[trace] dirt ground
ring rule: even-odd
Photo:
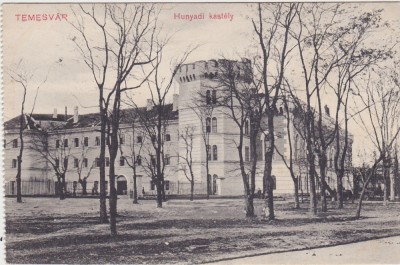
[[[108,224],[98,224],[99,202],[95,199],[68,199],[61,201],[55,198],[24,198],[24,203],[18,205],[13,198],[6,198],[6,259],[8,263],[123,263],[146,264],[188,264],[209,262],[259,253],[270,253],[288,250],[294,250],[341,244],[389,236],[400,235],[400,203],[385,206],[377,202],[366,202],[362,214],[364,218],[354,221],[355,204],[346,203],[344,209],[338,210],[331,208],[327,214],[321,214],[317,217],[311,217],[308,213],[308,204],[302,204],[300,210],[294,210],[291,202],[284,201],[276,202],[276,220],[267,222],[257,218],[250,220],[244,218],[243,201],[238,199],[223,199],[201,200],[192,202],[185,200],[172,200],[165,203],[163,209],[157,209],[155,201],[142,201],[137,205],[133,205],[130,199],[122,198],[118,200],[118,237],[110,238]],[[256,212],[260,217],[263,204],[261,200],[255,200]]]

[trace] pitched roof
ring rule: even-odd
[[[73,123],[73,115],[67,115],[67,121],[65,121],[65,115],[59,114],[54,119],[52,114],[25,114],[24,125],[26,127],[27,121],[30,129],[38,128],[45,129],[52,127],[53,129],[57,129],[61,126],[66,129],[79,128],[95,127],[100,125],[100,113],[91,113],[87,114],[83,114],[79,115],[78,123]],[[151,114],[154,110],[147,111],[145,106],[141,108],[135,108],[121,109],[120,116],[120,124],[128,124],[134,122],[138,115],[136,114],[138,111],[142,113],[146,112]],[[9,120],[4,123],[4,129],[8,130],[19,129],[19,121],[20,115]],[[167,104],[164,106],[165,110],[164,113],[170,113],[169,118],[170,120],[174,120],[178,119],[178,111],[173,111],[173,104]]]

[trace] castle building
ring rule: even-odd
[[[185,64],[180,67],[175,78],[179,85],[179,94],[173,95],[173,103],[163,106],[169,114],[164,130],[163,137],[164,173],[166,194],[190,194],[190,184],[187,178],[187,167],[184,156],[187,152],[188,142],[183,139],[190,134],[191,146],[192,168],[195,179],[195,194],[206,194],[208,189],[211,194],[223,196],[242,196],[244,189],[239,167],[239,157],[236,143],[239,136],[239,129],[227,112],[226,107],[217,104],[223,90],[215,78],[219,73],[219,60],[209,60]],[[73,115],[58,114],[56,109],[53,114],[24,114],[24,149],[22,161],[22,195],[48,195],[57,193],[57,179],[55,175],[54,166],[65,170],[68,191],[80,193],[81,185],[76,183],[85,177],[88,195],[98,193],[100,141],[100,113],[79,115],[77,106]],[[131,194],[133,189],[133,166],[136,171],[137,189],[140,194],[156,194],[156,188],[151,179],[151,168],[154,163],[153,139],[147,133],[135,114],[135,109],[121,109],[119,155],[116,161],[116,186],[118,195]],[[19,151],[19,116],[4,123],[5,177],[6,196],[16,194],[17,155]],[[301,193],[307,194],[309,185],[307,171],[300,162],[305,160],[305,144],[295,129],[293,124],[289,124],[295,160],[299,165],[296,169]],[[275,194],[280,195],[294,194],[294,184],[289,172],[281,156],[275,154],[273,160],[273,174],[275,178]],[[278,150],[284,157],[288,157],[289,148],[287,122],[282,111],[278,111],[275,119],[276,139],[275,143]],[[261,133],[257,140],[260,148],[258,158],[258,168],[256,180],[256,190],[262,189],[262,181],[265,147],[269,140]],[[327,182],[333,187],[337,187],[333,167],[334,146],[328,152],[328,163]],[[244,159],[247,164],[251,162],[250,151],[249,125],[246,121],[243,143]],[[151,111],[154,106],[149,102],[140,111]],[[351,189],[351,181],[343,180],[347,189]],[[45,147],[49,159],[44,159],[45,154],[41,150]],[[250,62],[244,60],[236,63],[240,66]],[[44,140],[37,137],[47,132]],[[106,172],[110,160],[106,156]],[[330,123],[329,116],[325,115],[326,123]],[[348,160],[351,167],[351,151]],[[208,175],[205,167],[208,161]]]

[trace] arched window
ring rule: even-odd
[[[218,118],[214,117],[212,119],[212,131],[213,133],[217,133],[217,119]]]
[[[207,153],[207,160],[210,161],[211,161],[211,146],[209,145],[208,144],[206,149]]]
[[[212,93],[212,103],[215,104],[217,103],[216,92],[216,90],[213,90]]]
[[[215,145],[213,145],[213,160],[218,160],[218,153],[217,146]]]
[[[206,132],[209,133],[211,132],[211,120],[208,116],[208,118],[206,118]]]
[[[207,90],[206,93],[206,103],[207,105],[211,105],[211,94],[210,90]]]

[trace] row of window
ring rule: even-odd
[[[79,138],[74,138],[73,141],[73,145],[74,147],[78,147],[81,145],[85,146],[85,147],[89,146],[89,138],[84,136],[82,144]],[[64,139],[62,142],[63,147],[69,147],[69,139]],[[100,146],[100,136],[96,136],[94,146]],[[171,141],[171,135],[169,134],[165,134],[164,139],[164,141]],[[120,144],[125,144],[125,135],[121,135],[120,138]],[[55,143],[56,148],[60,148],[61,144],[61,140],[57,139]],[[143,137],[141,136],[137,136],[136,141],[138,143],[142,143],[143,141]],[[13,141],[13,147],[18,147],[18,140],[16,139],[14,140]],[[156,141],[156,136],[152,135],[151,139],[153,143]]]
[[[217,99],[216,90],[211,90],[213,91],[207,90],[206,93],[206,104],[209,105],[215,105],[217,103]]]
[[[217,133],[217,118],[213,117],[212,119],[208,117],[207,119],[206,117],[206,132],[209,133],[212,131],[212,133]]]
[[[170,181],[164,181],[164,184],[165,190],[169,190],[170,188]],[[156,188],[156,186],[154,181],[150,181],[150,188],[153,192]]]
[[[216,145],[213,145],[212,148],[212,154],[211,151],[211,146],[209,145],[207,145],[207,158],[210,162],[212,160],[217,161],[218,159],[218,149]]]
[[[19,144],[18,139],[13,139],[12,142],[12,148],[18,148]],[[3,140],[3,148],[6,148],[7,143],[6,140]]]
[[[164,156],[164,164],[166,165],[170,165],[171,161],[171,157],[167,154],[165,155]],[[135,161],[136,165],[142,165],[142,157],[139,155],[137,155]],[[156,166],[156,160],[154,156],[155,155],[150,155],[150,162],[152,166]],[[125,157],[121,156],[119,162],[119,166],[125,166],[126,161]],[[82,167],[87,169],[88,165],[88,160],[89,159],[85,158],[82,161]],[[79,163],[80,163],[79,159],[75,158],[74,159],[74,168],[76,168],[80,167]],[[94,165],[96,167],[100,167],[100,160],[99,158],[95,158]],[[109,168],[110,162],[109,157],[105,157],[105,166]],[[13,159],[12,162],[12,168],[16,168],[17,166],[17,159]],[[68,164],[68,158],[64,158],[64,168],[67,168]],[[60,167],[60,163],[59,159],[55,159],[55,163],[56,167]]]

